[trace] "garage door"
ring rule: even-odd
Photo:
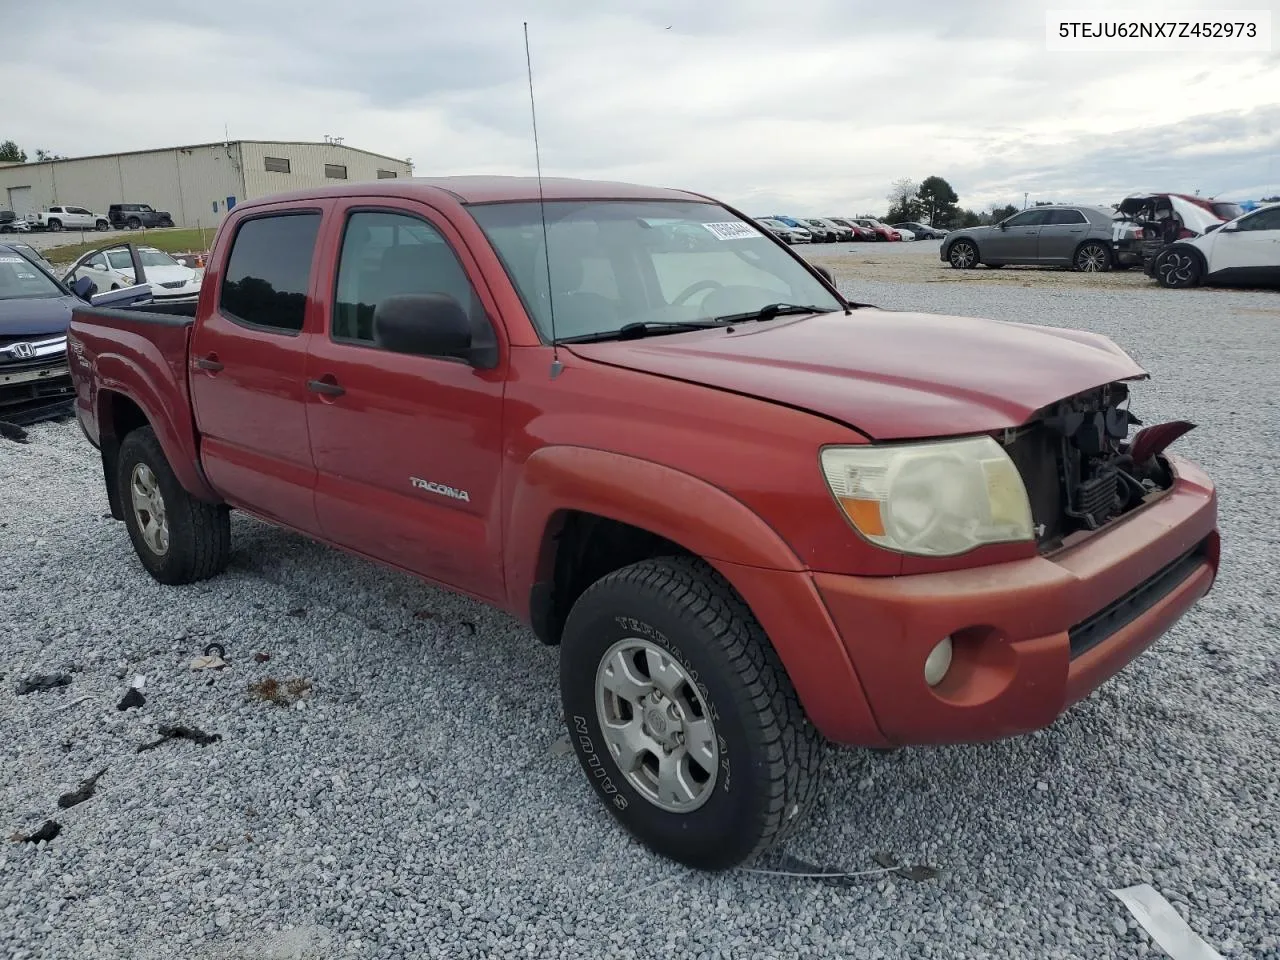
[[[25,217],[26,213],[34,212],[31,193],[32,189],[30,186],[8,188],[8,208],[14,211],[18,217]]]

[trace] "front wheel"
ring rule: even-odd
[[[817,788],[823,741],[804,715],[784,668],[752,613],[724,580],[698,560],[671,557],[639,562],[604,577],[579,597],[568,617],[561,644],[561,695],[570,736],[579,760],[599,798],[626,829],[657,853],[694,868],[715,870],[732,867],[775,845],[799,823]]]
[[[1188,250],[1174,249],[1161,252],[1155,260],[1153,273],[1160,285],[1167,288],[1189,288],[1197,286],[1202,279],[1202,267],[1199,258]]]
[[[127,222],[127,226],[129,230],[136,230],[141,228],[142,224],[139,218],[134,217],[129,219]]]
[[[961,240],[954,243],[948,252],[948,259],[953,269],[969,269],[975,267],[978,262],[978,252],[976,246],[969,241]]]
[[[129,535],[139,559],[154,579],[168,585],[186,584],[209,578],[225,570],[230,557],[230,521],[228,507],[199,501],[186,492],[172,470],[152,428],[144,427],[130,432],[121,443],[117,464],[116,481]]]
[[[1112,254],[1110,248],[1099,242],[1087,242],[1077,250],[1074,260],[1075,267],[1078,271],[1096,273],[1110,270],[1112,263]]]
[[[109,226],[108,222],[105,220],[100,220],[96,222],[96,230],[99,232],[104,232],[108,230]]]

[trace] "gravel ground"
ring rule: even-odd
[[[740,872],[703,876],[657,859],[623,835],[590,794],[572,754],[560,749],[555,655],[507,617],[239,516],[234,525],[236,556],[227,575],[196,587],[161,588],[142,573],[122,527],[107,518],[99,465],[74,423],[37,426],[27,447],[0,441],[0,729],[0,832],[30,832],[52,817],[64,828],[51,843],[0,843],[0,955],[17,959],[494,956],[981,958],[1099,958],[1161,954],[1108,889],[1149,881],[1226,957],[1280,958],[1280,732],[1280,615],[1274,569],[1280,546],[1276,445],[1280,411],[1280,295],[1087,288],[1075,282],[891,284],[862,278],[858,257],[822,252],[851,295],[880,305],[1082,326],[1111,335],[1151,370],[1155,381],[1137,387],[1134,409],[1148,421],[1185,416],[1200,424],[1178,447],[1208,465],[1220,485],[1225,554],[1217,589],[1146,656],[1044,733],[998,744],[877,754],[833,750],[820,803],[789,852],[815,862],[867,871],[880,851],[943,871],[924,882],[878,874],[842,885]],[[299,707],[254,700],[247,685],[268,678],[312,682]],[[137,753],[174,722],[222,736],[207,747],[180,739]],[[67,687],[17,697],[17,679],[65,669]],[[219,672],[188,669],[208,641],[224,643],[230,665]],[[105,766],[95,797],[63,811],[56,800]],[[120,712],[115,707],[134,674],[146,675],[145,707]]]

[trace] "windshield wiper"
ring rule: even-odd
[[[836,311],[813,305],[799,305],[787,303],[771,303],[757,310],[717,317],[715,321],[721,323],[726,323],[753,320],[764,322],[783,315],[832,313]]]
[[[721,326],[723,321],[718,320],[680,321],[650,321],[627,323],[617,330],[603,331],[558,339],[558,343],[586,343],[619,340],[637,339],[657,334],[672,333]]]

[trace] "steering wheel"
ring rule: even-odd
[[[672,300],[672,305],[679,305],[683,303],[695,294],[704,289],[715,289],[722,288],[724,285],[717,281],[708,279],[703,279],[693,283],[686,288]]]

